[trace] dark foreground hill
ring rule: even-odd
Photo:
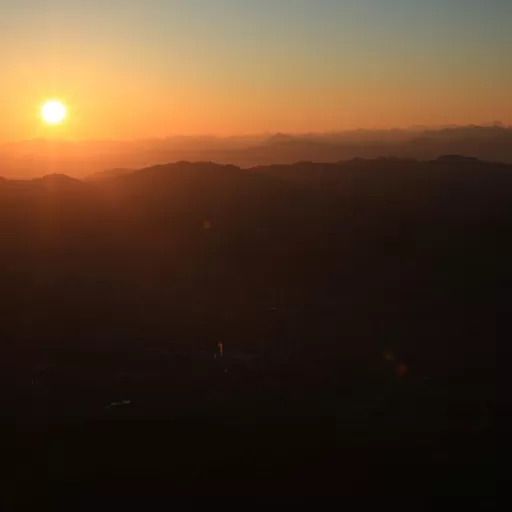
[[[75,496],[107,492],[114,494],[314,494],[389,493],[493,495],[494,465],[495,358],[500,335],[496,315],[509,312],[507,239],[512,223],[512,167],[453,157],[427,162],[391,159],[355,160],[334,164],[301,163],[248,169],[204,163],[179,163],[111,175],[85,182],[57,175],[31,181],[0,181],[1,389],[3,437],[13,439],[2,470],[6,501],[39,499],[64,488]]]

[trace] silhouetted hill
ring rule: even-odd
[[[191,164],[187,162],[152,167],[105,182],[105,188],[132,200],[148,200],[155,206],[155,201],[162,200],[164,208],[215,214],[224,216],[235,215],[248,208],[255,208],[261,213],[276,207],[282,208],[294,189],[279,179],[273,178],[264,174],[248,172],[231,165],[220,165],[208,162]]]
[[[255,287],[271,304],[275,293],[292,293],[321,299],[340,293],[350,302],[351,292],[360,296],[365,286],[376,307],[387,293],[400,294],[422,290],[409,288],[416,279],[426,280],[429,287],[442,287],[442,278],[461,284],[463,266],[474,269],[467,278],[473,280],[493,272],[481,262],[490,261],[495,230],[505,228],[510,212],[510,167],[462,159],[425,162],[392,159],[356,160],[333,164],[300,163],[289,166],[270,166],[245,170],[229,165],[179,163],[155,167],[86,184],[60,175],[27,182],[4,181],[0,186],[2,225],[8,253],[17,254],[15,259],[7,258],[2,268],[38,270],[49,280],[50,270],[55,273],[52,288],[41,288],[43,294],[50,293],[58,279],[71,279],[64,291],[77,301],[75,313],[86,314],[79,305],[90,293],[89,304],[98,295],[100,308],[104,295],[94,292],[95,283],[111,288],[110,300],[119,297],[119,290],[134,286],[133,300],[143,288],[149,292],[154,305],[129,317],[129,322],[160,308],[164,297],[176,290],[177,282],[190,299],[177,303],[178,310],[186,304],[193,310],[197,294],[213,314],[223,293],[226,309],[237,308],[236,293],[244,294],[239,301],[251,300],[248,290]],[[94,278],[81,291],[72,285],[72,275],[82,279],[84,270]],[[62,295],[40,296],[43,305]],[[158,337],[171,326],[164,318]],[[117,274],[120,287],[107,283]],[[102,329],[89,321],[87,329]],[[439,272],[437,285],[431,272]],[[32,289],[29,280],[21,288]],[[48,257],[48,267],[40,263]],[[117,314],[111,303],[111,315]]]
[[[352,490],[385,489],[399,480],[419,494],[448,485],[485,494],[491,492],[495,361],[498,343],[506,339],[497,329],[496,312],[509,312],[510,261],[507,241],[512,223],[512,166],[452,156],[425,162],[387,158],[326,163],[303,162],[246,169],[207,162],[160,165],[83,182],[62,175],[27,181],[0,180],[0,295],[2,414],[24,428],[43,431],[44,443],[13,436],[11,458],[43,456],[47,448],[52,454],[47,473],[35,471],[30,462],[22,463],[24,482],[43,490],[49,481],[70,482],[80,474],[109,482],[107,466],[116,474],[168,482],[172,489],[193,489],[199,480],[205,494],[219,485],[218,477],[198,477],[194,467],[210,468],[247,490],[239,469],[270,486],[296,485],[313,466],[319,472],[307,482],[320,493],[333,491],[331,464],[343,462]],[[75,433],[84,437],[71,458],[59,440],[75,438]],[[370,480],[356,469],[361,459],[377,473]],[[133,439],[153,440],[154,457]],[[254,447],[254,451],[240,455],[240,446]],[[224,358],[220,358],[217,343],[223,342]],[[105,456],[114,445],[118,457]],[[134,449],[126,453],[125,435]],[[188,466],[193,446],[194,468]]]

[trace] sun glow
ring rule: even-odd
[[[65,105],[61,102],[57,100],[52,100],[44,103],[41,108],[41,117],[44,122],[49,125],[58,125],[62,123],[66,119],[67,115],[67,109]]]

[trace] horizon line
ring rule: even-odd
[[[433,131],[466,128],[493,128],[512,129],[512,125],[497,120],[492,122],[480,123],[460,124],[452,123],[448,124],[416,125],[410,125],[406,127],[393,126],[387,127],[369,127],[365,128],[359,127],[343,129],[320,130],[306,131],[292,131],[282,130],[255,132],[247,132],[230,134],[202,133],[177,133],[160,136],[151,136],[128,138],[85,138],[81,139],[65,138],[41,137],[25,139],[12,139],[0,140],[0,146],[21,143],[31,143],[35,142],[48,143],[117,142],[136,142],[163,141],[178,138],[199,138],[222,139],[259,137],[271,137],[276,135],[297,136],[326,135],[338,135],[357,132],[410,132]]]

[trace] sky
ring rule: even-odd
[[[184,134],[213,134],[226,135],[267,132],[305,132],[426,125],[477,124],[499,121],[512,125],[512,67],[510,63],[512,44],[512,0],[87,0],[8,0],[0,2],[0,141],[52,137],[75,139],[129,139]],[[38,117],[42,102],[55,97],[67,103],[69,118],[61,127],[45,127]]]

